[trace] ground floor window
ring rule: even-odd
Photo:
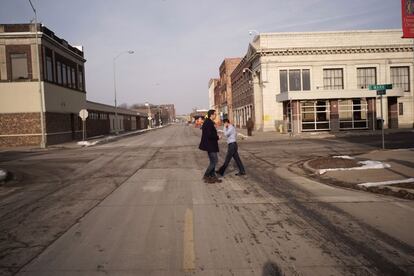
[[[302,131],[326,130],[330,130],[330,113],[329,102],[324,100],[318,101],[307,101],[301,102],[301,107],[302,127]]]
[[[340,129],[364,129],[368,128],[367,104],[367,101],[364,99],[353,99],[349,100],[339,100],[339,117]]]

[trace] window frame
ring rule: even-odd
[[[10,69],[11,76],[11,80],[14,81],[25,81],[30,79],[29,75],[30,75],[29,71],[29,67],[28,60],[29,56],[28,53],[24,52],[13,52],[15,53],[10,53],[10,61],[11,71]],[[15,66],[13,65],[13,61],[19,60],[17,59],[25,59],[26,63],[22,62],[21,66],[25,64],[25,71],[26,77],[22,76],[24,77],[19,76],[17,79],[14,75],[15,70],[17,70],[19,69],[15,69]],[[19,64],[15,64],[16,65],[16,68]],[[25,57],[23,58],[22,57],[23,55]],[[18,56],[19,56],[21,57],[17,57]]]
[[[400,116],[404,116],[404,106],[403,102],[399,102],[398,105],[398,115]]]
[[[323,82],[323,89],[326,90],[343,90],[345,89],[345,85],[344,74],[345,71],[343,67],[330,67],[328,68],[323,68],[323,74],[322,72]],[[335,84],[335,79],[340,79],[334,75],[335,76],[330,76],[329,78],[325,76],[325,72],[329,72],[328,71],[334,72],[335,71],[340,71],[342,75],[341,80],[341,88],[334,88],[339,86]],[[331,84],[328,86],[327,86],[325,80],[329,79]]]
[[[360,89],[368,89],[369,87],[369,85],[376,85],[378,82],[378,73],[377,75],[378,68],[374,66],[365,66],[363,67],[358,67],[356,68],[357,72],[357,88]],[[363,70],[371,70],[373,69],[374,71],[374,83],[368,83],[366,75],[362,76],[360,75],[360,71]],[[364,79],[364,83],[360,83],[360,81],[363,77]]]
[[[393,88],[402,88],[405,93],[410,93],[411,91],[411,83],[410,68],[412,68],[408,65],[396,65],[394,66],[390,66],[390,82],[393,86]],[[393,81],[393,77],[394,75],[392,73],[393,69],[403,69],[401,68],[405,68],[409,71],[408,72],[406,76],[408,79],[407,83],[408,89],[409,90],[405,90],[404,87],[401,87],[400,84],[402,83],[398,83],[398,84]],[[401,74],[397,77],[401,78]]]
[[[280,68],[279,71],[279,87],[280,93],[291,92],[302,92],[311,91],[312,88],[311,83],[312,83],[311,78],[311,68],[306,66],[304,67],[284,68]],[[291,90],[290,76],[290,72],[292,71],[296,71],[299,70],[300,78],[300,90]],[[304,89],[304,77],[303,73],[304,71],[308,71],[309,89]],[[285,91],[282,90],[282,72],[286,72],[286,86],[287,90]]]

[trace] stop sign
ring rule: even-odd
[[[87,119],[88,115],[88,111],[85,109],[81,109],[83,110],[80,110],[79,114],[79,118],[80,116],[82,120],[85,121]]]

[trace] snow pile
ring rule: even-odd
[[[7,171],[2,169],[0,169],[0,181],[2,181],[6,179],[7,175]]]
[[[347,159],[352,160],[356,158],[354,158],[349,156],[343,155],[345,156],[333,156],[333,158],[343,159]]]
[[[407,178],[409,179],[399,180],[386,181],[380,182],[370,182],[358,184],[358,186],[363,187],[374,187],[388,185],[399,184],[410,183],[414,183],[414,178]]]
[[[374,161],[369,160],[365,161],[360,161],[357,163],[363,165],[359,167],[343,168],[337,168],[321,169],[319,170],[319,174],[323,174],[329,171],[340,171],[357,170],[376,169],[380,169],[389,168],[391,167],[389,164],[378,161]]]
[[[81,141],[77,142],[77,145],[83,146],[87,146],[86,147],[95,145],[99,142],[97,141],[92,141],[94,142],[86,141]]]

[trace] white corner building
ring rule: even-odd
[[[385,128],[412,128],[414,120],[413,82],[414,44],[413,39],[402,39],[402,32],[398,30],[371,30],[363,31],[312,32],[300,33],[265,33],[257,35],[249,46],[248,51],[238,68],[246,67],[250,70],[238,70],[249,75],[251,89],[253,93],[252,102],[252,114],[256,129],[266,131],[293,129],[296,133],[308,131],[337,131],[357,129],[378,129],[381,125],[381,105],[376,90],[369,90],[369,85],[380,84],[392,84],[394,88],[387,90],[383,98],[383,115]],[[241,81],[247,78],[233,75]],[[233,118],[237,121],[246,121],[243,119]]]

